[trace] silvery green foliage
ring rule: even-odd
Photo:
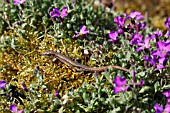
[[[75,34],[75,32],[80,30],[79,26],[85,25],[90,32],[86,35],[85,40],[88,42],[93,41],[96,43],[88,44],[83,48],[87,48],[93,53],[96,49],[100,54],[100,58],[97,62],[103,64],[110,65],[109,61],[107,61],[107,52],[109,55],[109,50],[112,50],[112,64],[122,65],[124,67],[128,67],[136,72],[136,76],[135,81],[130,73],[126,73],[116,70],[107,70],[100,75],[102,76],[94,75],[95,80],[93,84],[83,83],[82,87],[78,89],[73,89],[61,97],[54,96],[48,89],[47,85],[43,83],[46,74],[41,74],[38,67],[35,68],[32,74],[36,79],[35,82],[29,84],[28,91],[24,91],[16,86],[7,83],[6,90],[0,89],[0,97],[1,101],[0,104],[9,103],[22,103],[27,102],[23,112],[29,113],[32,112],[60,112],[58,113],[67,112],[98,112],[117,113],[128,112],[130,113],[135,112],[150,113],[155,111],[153,107],[157,102],[164,106],[166,102],[165,96],[162,95],[162,91],[170,89],[169,80],[169,60],[167,61],[166,68],[158,70],[153,66],[143,60],[144,55],[150,55],[153,51],[157,49],[157,40],[168,40],[162,35],[156,38],[158,39],[150,41],[150,47],[147,47],[147,51],[144,50],[139,52],[135,51],[138,46],[133,41],[134,45],[130,45],[131,39],[135,35],[145,38],[151,35],[155,35],[153,31],[147,26],[146,29],[136,30],[136,26],[130,30],[126,25],[124,35],[117,33],[118,28],[113,19],[118,16],[124,17],[124,14],[118,14],[113,11],[107,12],[104,8],[100,7],[98,9],[94,10],[92,5],[94,1],[90,1],[80,0],[76,3],[72,3],[72,0],[28,0],[22,4],[14,5],[12,0],[0,1],[0,35],[0,49],[2,53],[11,49],[20,55],[20,51],[27,50],[26,46],[20,44],[18,36],[22,38],[29,45],[33,34],[38,35],[38,39],[41,43],[45,37],[55,38],[55,44],[57,45],[60,39],[70,38],[70,41]],[[129,90],[115,94],[113,90],[115,86],[113,82],[116,76],[125,76]],[[50,11],[52,11],[54,7],[61,9],[64,7],[68,7],[68,15],[61,21],[55,20],[50,17]],[[118,43],[108,43],[108,33],[113,30],[116,32],[116,37],[118,37],[119,41]],[[132,81],[138,83],[141,79],[145,81],[144,87],[137,87]],[[0,73],[7,69],[10,65],[7,64],[0,68]],[[9,106],[4,105],[4,109],[1,108],[0,111],[9,111]],[[80,45],[84,45],[84,40],[78,37],[78,41]],[[5,34],[7,32],[15,32],[15,35],[9,36]],[[15,93],[21,94],[19,98],[15,97]],[[131,23],[135,26],[135,22],[132,18]],[[93,60],[96,60],[94,56]]]

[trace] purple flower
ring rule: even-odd
[[[0,83],[0,88],[4,90],[5,89],[6,81],[5,80],[1,80]]]
[[[18,109],[16,105],[15,104],[11,104],[13,105],[10,105],[10,111],[13,112],[18,113],[22,113],[23,111],[23,109],[22,109],[18,111]]]
[[[54,95],[57,97],[59,97],[59,92],[57,90]]]
[[[135,71],[134,70],[130,71],[133,73],[131,73],[133,78],[136,76],[135,73]]]
[[[123,91],[127,91],[129,87],[127,86],[124,87],[122,86],[123,87],[117,86],[115,88],[114,86],[114,90],[113,88],[115,94],[116,94]]]
[[[166,43],[170,43],[170,40],[166,40]]]
[[[158,70],[161,69],[165,68],[164,64],[166,63],[168,59],[166,57],[158,58],[156,57],[158,56],[152,55],[150,56],[152,57],[144,56],[143,59],[149,62],[152,66],[156,66]],[[158,63],[157,64],[157,62],[158,62]]]
[[[147,56],[143,56],[143,60],[148,61],[149,59],[149,57]]]
[[[156,55],[161,57],[165,57],[170,50],[170,42],[159,41],[158,43],[157,41],[157,47],[158,49],[152,52],[152,55]]]
[[[14,0],[13,4],[15,5],[22,4],[27,0]]]
[[[152,56],[149,58],[148,56],[144,56],[143,59],[148,61],[152,66],[155,66],[157,61],[157,57],[156,56]]]
[[[120,76],[116,76],[114,80],[115,85],[118,86],[122,86],[126,84],[126,78]]]
[[[124,26],[126,19],[122,17],[118,16],[114,18],[114,22],[116,23],[118,27],[122,28]]]
[[[125,15],[128,19],[132,19],[141,20],[145,17],[142,15],[141,14],[141,13],[137,11],[132,11],[130,14],[130,15],[125,14]]]
[[[165,35],[166,38],[170,36],[170,31],[167,31]]]
[[[144,84],[144,80],[140,80],[138,84],[141,88]]]
[[[60,10],[57,8],[53,8],[53,11],[50,11],[50,16],[53,18],[58,17],[62,17],[60,18],[65,19],[63,18],[69,15],[66,13],[68,9],[68,7],[64,7],[60,13]]]
[[[143,36],[138,34],[139,33],[136,33],[132,35],[132,41],[131,39],[130,44],[137,44],[142,41]]]
[[[164,107],[157,105],[159,104],[155,104],[154,108],[156,112],[157,113],[161,113],[165,112],[166,113],[170,113],[170,103],[169,105],[170,99],[170,90],[163,92],[162,94],[166,96],[167,100],[167,103],[164,109],[162,108]]]
[[[158,30],[154,32],[155,38],[161,37],[163,35],[161,31],[159,30]]]
[[[162,113],[163,111],[163,107],[160,105],[156,103],[154,106],[155,112],[156,113]]]
[[[113,88],[115,89],[113,89],[115,94],[116,94],[123,91],[128,91],[126,90],[130,87],[126,86],[124,86],[126,83],[126,78],[118,76],[116,76],[113,82],[114,82],[116,86]]]
[[[84,34],[88,34],[89,32],[89,30],[87,30],[85,25],[82,25],[80,28],[80,32],[76,32],[77,34],[71,37],[73,38],[80,37],[78,36],[83,36]]]
[[[114,31],[112,31],[108,34],[111,39],[107,40],[110,42],[114,42],[118,41],[118,32]]]
[[[140,23],[142,22],[138,22],[137,25],[139,31],[145,29],[146,23],[147,22]]]
[[[165,108],[164,108],[160,105],[158,104],[156,104],[154,105],[155,113],[170,113],[170,104],[166,104]]]
[[[170,104],[167,104],[165,107],[164,112],[166,113],[170,113]]]
[[[165,23],[164,23],[167,28],[170,29],[170,17],[166,19]]]
[[[145,49],[149,49],[150,48],[150,44],[148,43],[150,43],[150,39],[152,38],[148,37],[144,39],[144,42],[140,42],[136,44],[139,46],[136,50],[136,51],[140,51]]]
[[[149,38],[153,39],[157,37],[153,34],[150,34],[149,32],[148,37],[151,37]]]
[[[118,31],[119,34],[124,34],[124,32],[122,28],[119,28]]]
[[[164,66],[168,59],[164,57],[160,58],[158,60],[159,64],[158,62],[157,67],[158,71],[160,69],[162,69],[166,67]]]
[[[167,100],[167,103],[170,103],[170,90],[163,92],[162,94],[166,96]]]

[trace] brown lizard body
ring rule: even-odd
[[[83,65],[79,63],[75,62],[69,58],[63,55],[58,52],[55,52],[50,50],[45,52],[41,55],[46,56],[51,56],[55,58],[54,60],[58,59],[62,62],[70,66],[72,66],[78,71],[85,71],[96,72],[100,72],[105,70],[109,68],[109,67],[113,67],[111,68],[121,70],[128,72],[129,72],[129,70],[125,68],[118,66],[110,65],[112,66],[97,67],[91,67],[84,65]]]

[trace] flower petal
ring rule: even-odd
[[[126,84],[126,78],[120,76],[116,76],[114,80],[114,82],[116,85],[117,86],[122,86]]]
[[[162,94],[166,96],[168,99],[170,96],[170,90],[163,92]]]
[[[61,13],[59,9],[57,8],[53,8],[53,11],[50,11],[50,15],[52,18],[55,17],[59,17]]]
[[[156,104],[155,103],[154,108],[156,112],[154,113],[162,113],[163,111],[163,107],[158,104]]]
[[[56,98],[57,97],[59,97],[59,92],[57,90],[55,93]]]
[[[10,111],[13,112],[17,112],[17,106],[14,104],[13,103],[10,107]]]
[[[167,28],[169,29],[170,27],[170,17],[166,19],[165,23],[164,23]]]
[[[68,7],[64,7],[62,10],[61,14],[61,18],[63,18],[69,15],[66,13],[68,9]]]
[[[0,87],[1,89],[5,89],[6,80],[5,82],[5,80],[1,80],[0,83]]]
[[[20,4],[20,0],[14,0],[13,4],[16,5]]]
[[[20,113],[21,113],[25,110],[22,109],[17,112]]]
[[[85,34],[89,33],[89,30],[87,30],[85,25],[84,25],[80,27],[81,29],[80,30],[80,34]]]
[[[113,91],[114,89],[114,94],[116,94],[123,91],[123,88],[118,86],[114,87]]]
[[[170,113],[170,105],[168,103],[165,107],[164,112],[166,113]]]

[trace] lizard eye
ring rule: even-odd
[[[49,57],[53,57],[55,55],[49,54]]]
[[[53,54],[51,54],[50,57],[55,57],[55,55]]]

